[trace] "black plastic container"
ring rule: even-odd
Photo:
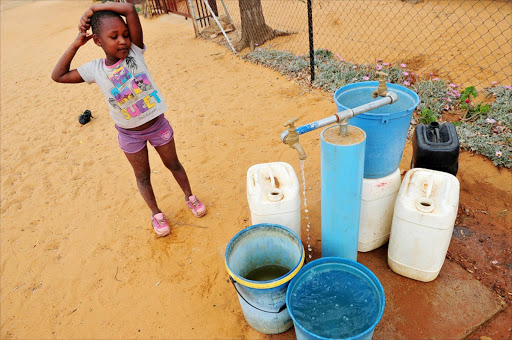
[[[428,125],[418,124],[416,127],[412,137],[413,153],[411,164],[411,168],[424,168],[441,171],[456,175],[458,170],[459,143],[457,133],[455,127],[450,123],[443,123],[433,122]]]

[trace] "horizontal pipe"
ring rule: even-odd
[[[332,116],[307,124],[296,128],[297,134],[300,135],[314,130],[334,123],[338,123],[345,119],[349,119],[359,114],[370,111],[395,102],[398,100],[398,96],[396,93],[389,91],[387,96],[383,98],[354,108],[341,111],[338,112]],[[283,143],[288,135],[288,129],[282,132],[280,138]]]
[[[338,117],[335,113],[335,115],[310,123],[296,128],[297,134],[300,135],[313,130],[332,124],[338,122]],[[281,141],[283,141],[284,143],[284,139],[288,136],[288,130],[285,130],[281,135]]]

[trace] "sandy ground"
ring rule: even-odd
[[[184,204],[181,191],[152,148],[150,152],[153,174],[152,180],[160,206],[168,216],[179,222],[169,237],[158,239],[151,228],[150,213],[138,192],[131,168],[117,145],[116,132],[99,89],[94,86],[53,84],[49,76],[60,55],[75,38],[78,19],[90,1],[40,1],[1,7],[1,26],[1,260],[0,325],[3,338],[266,338],[246,324],[224,266],[224,248],[236,232],[251,224],[245,189],[246,170],[254,164],[278,161],[288,162],[300,171],[297,153],[278,141],[284,121],[296,116],[304,123],[323,118],[336,111],[331,94],[300,87],[274,72],[241,60],[216,44],[194,39],[192,23],[176,16],[166,16],[142,21],[147,47],[146,60],[170,107],[167,116],[174,127],[178,154],[188,173],[194,191],[208,206],[209,214],[201,219],[194,218]],[[462,192],[461,201],[480,226],[479,206],[473,206],[475,192],[488,213],[497,214],[508,209],[497,223],[499,235],[510,235],[511,172],[497,169],[482,158],[463,152],[460,175]],[[305,163],[307,194],[313,237],[320,238],[320,152],[319,134],[311,134],[301,140],[309,159]],[[72,66],[76,67],[92,59],[103,57],[101,50],[90,42],[80,50]],[[78,123],[77,116],[86,109],[91,110],[96,119],[83,127]],[[510,281],[504,281],[504,294],[510,294]],[[315,242],[314,258],[319,256],[320,243]],[[457,253],[464,255],[465,247],[461,246]]]

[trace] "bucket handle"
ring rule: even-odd
[[[286,309],[286,302],[282,307],[281,306],[277,312],[263,310],[253,305],[245,299],[241,293],[240,293],[235,284],[235,280],[230,276],[230,280],[237,293],[247,304],[256,309],[263,312],[269,313],[273,313],[277,314],[281,312]]]

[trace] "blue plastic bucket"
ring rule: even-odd
[[[364,178],[381,178],[389,175],[397,169],[400,163],[413,112],[419,103],[419,97],[414,91],[399,85],[387,83],[388,90],[396,93],[399,98],[397,102],[357,115],[349,120],[350,124],[362,128],[367,134],[364,170]],[[334,98],[338,111],[356,107],[383,98],[378,96],[374,100],[371,96],[373,92],[379,86],[377,81],[350,84],[339,88],[334,94]]]
[[[371,339],[375,328],[383,315],[385,304],[385,295],[381,284],[375,275],[367,268],[358,262],[348,259],[336,257],[326,257],[315,260],[304,266],[291,282],[287,290],[286,301],[295,329],[297,339]]]
[[[305,253],[301,241],[297,234],[290,229],[280,225],[272,224],[257,224],[244,229],[235,235],[228,244],[225,253],[225,261],[227,270],[237,293],[244,316],[249,325],[258,331],[267,334],[276,334],[284,332],[292,327],[293,323],[286,307],[286,290],[290,281],[300,270],[304,262]],[[253,280],[249,278],[256,270],[270,266],[279,266],[289,270],[281,276],[266,280]]]

